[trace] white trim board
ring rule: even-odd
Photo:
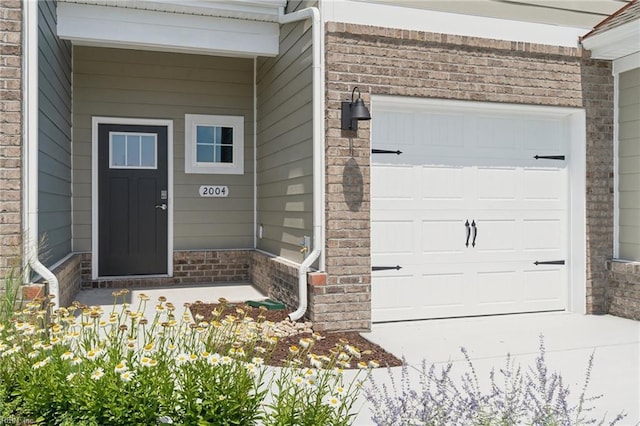
[[[92,161],[91,181],[92,195],[91,199],[92,207],[92,222],[91,226],[92,230],[92,237],[91,241],[92,249],[92,279],[94,280],[102,278],[98,274],[98,205],[98,198],[99,194],[98,187],[98,124],[105,124],[141,125],[158,126],[167,127],[167,164],[168,172],[167,176],[168,196],[167,203],[168,207],[167,212],[168,227],[167,234],[167,276],[173,276],[173,238],[174,230],[173,191],[174,186],[173,179],[173,120],[157,119],[131,118],[108,117],[94,116],[92,119]]]
[[[377,4],[354,0],[333,0],[320,2],[325,22],[341,22],[382,27],[475,37],[569,47],[578,47],[579,37],[585,34],[589,29],[528,22],[496,18],[466,15],[383,4]]]
[[[438,108],[450,111],[480,110],[484,112],[518,114],[525,116],[549,117],[560,118],[567,122],[569,133],[569,151],[567,155],[567,165],[569,169],[569,211],[568,226],[569,232],[567,268],[569,282],[566,297],[568,311],[582,314],[586,313],[586,219],[586,115],[585,110],[577,108],[540,106],[502,103],[491,103],[434,99],[379,95],[371,95],[371,112],[374,117],[376,105],[419,108],[424,107],[431,109]]]
[[[190,15],[117,7],[68,3],[60,2],[58,6],[57,33],[59,37],[81,45],[164,51],[240,57],[275,56],[279,51],[279,27],[277,23],[250,21],[237,19]]]

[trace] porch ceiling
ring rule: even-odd
[[[262,7],[254,1],[214,2],[194,1],[181,3],[166,1],[100,1],[60,0],[57,9],[57,33],[59,37],[80,45],[227,56],[249,57],[277,55],[279,50],[279,26],[274,20],[278,13],[280,1],[271,3],[265,1]]]

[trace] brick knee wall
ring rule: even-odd
[[[5,277],[14,267],[20,270],[22,255],[22,103],[22,12],[23,2],[19,0],[0,2],[0,114],[1,118],[0,123],[0,291],[3,286],[1,278]]]
[[[59,266],[52,271],[57,277],[59,284],[59,290],[60,300],[54,301],[58,307],[59,306],[66,307],[71,305],[82,285],[82,256],[74,254],[67,259]]]
[[[608,312],[613,315],[636,320],[640,320],[640,262],[608,261],[608,268],[610,284],[606,292],[606,297]]]
[[[173,277],[162,277],[104,278],[97,280],[92,280],[92,258],[90,253],[79,253],[80,259],[81,280],[83,288],[111,288],[144,287],[196,283],[220,283],[249,282],[251,278],[250,267],[252,250],[192,250],[190,251],[175,251],[173,257]]]
[[[298,305],[298,277],[299,269],[298,265],[265,253],[254,251],[251,256],[251,281],[255,287],[271,298],[284,303],[288,310],[292,311],[296,309]]]
[[[341,101],[350,99],[353,88],[358,85],[365,103],[369,105],[372,94],[474,101],[584,108],[586,113],[587,162],[586,193],[587,312],[604,313],[607,281],[606,260],[611,257],[613,249],[613,81],[610,62],[589,59],[588,53],[576,48],[542,45],[330,22],[325,26],[326,70],[326,242],[326,259],[327,285],[313,289],[312,308],[314,323],[326,323],[329,328],[360,329],[370,327],[371,266],[370,261],[370,122],[360,122],[358,131],[341,131]],[[342,309],[336,306],[339,300],[348,304]]]

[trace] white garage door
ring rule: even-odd
[[[455,103],[433,106],[428,103],[379,102],[372,104],[376,116],[372,121],[372,230],[372,321],[384,321],[559,310],[566,308],[567,284],[569,188],[567,164],[568,146],[568,124],[556,116],[509,110],[492,111],[489,104]]]

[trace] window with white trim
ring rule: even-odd
[[[232,116],[185,114],[185,173],[220,174],[244,174],[244,116]]]

